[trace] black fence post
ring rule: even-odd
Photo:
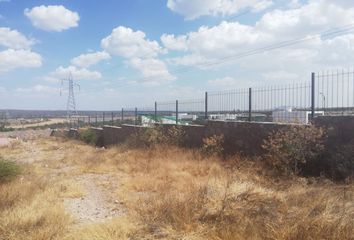
[[[98,119],[97,114],[96,112],[95,119],[95,127],[98,127]]]
[[[178,100],[176,100],[176,125],[178,125],[178,116],[179,112],[178,105]]]
[[[113,127],[114,125],[114,114],[115,113],[111,112],[111,123]]]
[[[205,92],[205,120],[208,120],[208,92]]]
[[[106,125],[105,124],[105,112],[103,112],[102,126]]]
[[[77,129],[81,128],[80,127],[80,117],[78,116],[77,120],[78,118],[77,122],[78,126],[77,124]]]
[[[137,124],[138,122],[138,110],[139,109],[135,108],[135,125],[139,125]]]
[[[124,108],[122,108],[121,111],[121,124],[123,124],[124,120]]]
[[[250,123],[252,120],[252,88],[249,88],[249,112],[248,116],[249,114],[248,119]]]
[[[311,75],[311,120],[313,120],[315,116],[315,76],[316,78],[314,71]]]
[[[157,122],[157,103],[155,100],[154,113],[154,120],[156,124]]]
[[[91,118],[89,114],[88,116],[88,124],[90,128],[91,126]]]

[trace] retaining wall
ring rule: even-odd
[[[181,125],[177,127],[181,129],[183,129],[182,130],[184,134],[181,141],[182,142],[182,146],[190,148],[197,148],[202,146],[203,144],[203,139],[205,136],[205,131],[206,127],[202,125]],[[173,124],[156,124],[157,127],[162,128],[164,132],[166,132],[170,129],[171,129],[177,126]]]
[[[79,133],[77,129],[72,129],[74,128],[70,129],[67,131],[67,136],[70,138],[75,139],[79,139]]]
[[[337,147],[352,143],[354,143],[354,116],[337,116],[333,117],[329,116],[322,116],[316,118],[313,122],[316,126],[325,128],[328,136],[326,144],[326,148],[329,150],[336,150]]]
[[[96,137],[96,146],[101,147],[105,146],[105,140],[104,133],[104,129],[100,128],[96,128],[92,127],[91,129],[90,127],[91,131],[93,131],[95,133]]]
[[[290,128],[292,124],[286,124],[250,122],[236,122],[210,121],[204,126],[198,125],[178,126],[183,129],[185,134],[182,141],[184,147],[197,148],[203,146],[203,138],[215,135],[224,135],[224,150],[226,154],[232,154],[239,153],[251,156],[264,154],[262,147],[264,141],[272,133],[282,129]],[[328,139],[326,145],[330,151],[341,145],[354,142],[354,117],[347,117],[343,116],[337,117],[318,117],[313,121],[316,126],[324,127],[328,134]],[[102,129],[98,128],[91,128],[97,134],[97,146],[106,146],[118,144],[125,142],[130,136],[146,129],[146,127],[131,125],[122,125],[122,127],[104,126]],[[71,138],[79,138],[77,129],[70,129],[67,134]],[[166,131],[176,125],[157,125]]]
[[[224,150],[226,154],[233,154],[238,153],[252,156],[257,155],[264,153],[262,146],[265,139],[267,139],[270,134],[284,128],[288,128],[292,125],[286,124],[267,123],[239,122],[210,121],[206,124],[206,136],[210,137],[214,135],[224,135]]]
[[[103,126],[103,132],[104,146],[107,146],[119,144],[124,142],[132,135],[144,129],[146,129],[146,127],[131,125],[122,125],[122,127],[108,126]]]

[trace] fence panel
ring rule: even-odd
[[[171,124],[176,124],[176,121],[178,121],[178,119],[176,119],[176,101],[168,101],[164,102],[156,102],[156,115],[154,120],[158,123]]]
[[[272,122],[289,123],[302,123],[307,124],[311,118],[311,82],[306,82],[277,86],[272,86],[253,88],[252,91],[252,121]]]
[[[239,90],[234,90],[214,92],[208,92],[208,119],[211,120],[237,121],[248,121],[249,113],[249,89],[237,89]]]
[[[326,115],[353,115],[354,111],[354,70],[349,69],[345,70],[341,70],[321,72],[316,74],[315,81],[315,106],[317,111],[322,111]]]
[[[179,100],[178,103],[178,114],[179,124],[189,125],[192,124],[200,124],[204,122],[205,118],[205,99],[189,99],[187,100]]]

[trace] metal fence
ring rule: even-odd
[[[202,124],[207,120],[238,121],[292,123],[309,124],[312,118],[321,115],[354,115],[354,70],[350,70],[333,71],[329,71],[318,73],[312,73],[311,77],[308,81],[289,84],[259,87],[222,91],[205,92],[205,95],[195,99],[177,100],[161,102],[156,102],[149,107],[123,108],[119,112],[105,113],[93,116],[79,117],[78,124],[96,126],[109,125],[118,126],[122,124],[151,125],[156,123],[173,124]]]

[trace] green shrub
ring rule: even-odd
[[[1,183],[12,180],[13,179],[21,173],[21,169],[20,166],[13,162],[7,161],[1,158],[0,159],[0,183]]]
[[[95,145],[97,141],[97,137],[95,133],[91,129],[88,129],[80,131],[79,136],[80,134],[80,139],[86,143],[89,144]]]
[[[289,174],[291,173],[300,174],[304,174],[311,171],[311,168],[315,167],[319,167],[317,164],[322,153],[324,149],[324,142],[326,135],[323,129],[312,126],[293,126],[289,128],[283,129],[270,135],[268,139],[264,143],[263,147],[268,153],[266,156],[266,161],[273,167],[283,173]]]

